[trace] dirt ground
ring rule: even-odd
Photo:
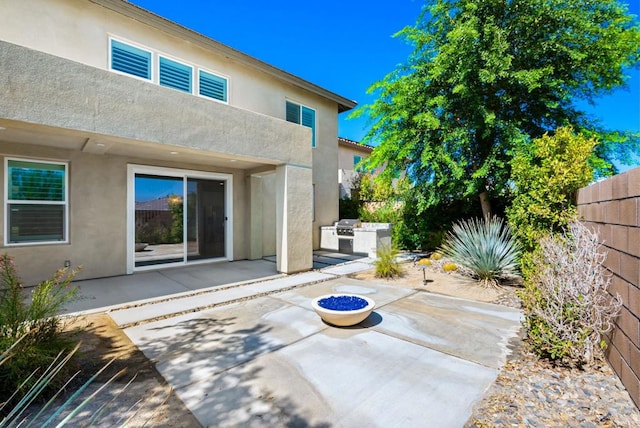
[[[74,422],[73,426],[80,425],[84,417],[94,414],[97,407],[113,399],[95,426],[120,426],[123,420],[130,419],[126,426],[134,427],[143,426],[188,428],[201,426],[197,420],[176,395],[155,368],[154,364],[133,344],[125,334],[105,312],[70,319],[65,328],[81,345],[75,361],[81,373],[81,382],[96,373],[108,363],[113,360],[95,381],[89,392],[94,392],[111,378],[121,373],[108,388],[99,393],[94,405]]]
[[[403,263],[403,274],[400,278],[386,279],[375,278],[375,269],[359,272],[348,276],[355,279],[367,281],[387,282],[391,285],[413,288],[450,296],[491,303],[501,303],[510,306],[520,307],[514,291],[521,287],[517,280],[502,283],[500,287],[482,286],[476,281],[468,277],[459,274],[455,272],[445,273],[440,267],[444,262],[435,262],[434,265],[423,269],[410,263]]]
[[[97,383],[104,382],[115,373],[125,368],[127,372],[115,383],[122,387],[135,375],[134,381],[122,391],[116,400],[118,404],[106,412],[129,413],[138,412],[128,426],[194,427],[201,426],[192,414],[170,388],[154,366],[106,314],[95,314],[75,319],[68,326],[69,331],[78,327],[81,331],[76,338],[82,342],[79,359],[82,371],[87,375],[94,373],[110,360],[114,361]],[[392,285],[424,290],[436,293],[486,302],[496,302],[502,299],[513,300],[515,287],[507,286],[500,288],[479,286],[477,282],[454,273],[439,272],[436,266],[424,270],[409,263],[405,263],[403,277],[388,280],[376,278],[374,269],[350,275],[351,278],[387,283]],[[114,422],[110,419],[99,426],[107,426]]]

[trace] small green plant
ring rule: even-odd
[[[490,219],[473,219],[456,223],[443,244],[440,251],[444,256],[449,258],[459,265],[468,268],[476,278],[480,280],[483,285],[497,285],[500,277],[518,273],[518,260],[520,249],[519,244],[511,234],[509,229],[500,218],[494,217]]]
[[[384,245],[378,248],[377,253],[378,258],[374,263],[376,271],[375,276],[381,278],[393,278],[398,276],[402,276],[403,272],[402,268],[397,259],[398,250],[391,246]]]
[[[0,367],[0,402],[4,402],[16,391],[19,398],[37,381],[31,374],[40,368],[49,366],[61,352],[72,348],[72,342],[62,335],[62,321],[58,316],[64,305],[74,299],[77,293],[77,288],[70,285],[78,270],[59,269],[53,276],[39,284],[32,292],[30,302],[25,299],[24,288],[19,279],[13,258],[5,254],[0,257],[0,354],[9,351],[9,356]],[[56,388],[61,385],[53,378],[47,385]]]
[[[605,256],[601,251],[597,235],[577,220],[569,224],[567,232],[546,237],[539,242],[539,248],[534,254],[533,260],[536,270],[525,282],[525,287],[521,294],[525,315],[525,324],[532,349],[540,356],[568,366],[579,366],[593,362],[599,348],[603,347],[602,335],[610,331],[622,304],[619,295],[612,297],[607,291],[610,280],[602,266]]]

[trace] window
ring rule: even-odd
[[[362,158],[361,156],[355,155],[354,154],[353,161],[354,170],[357,169],[358,164],[361,162]]]
[[[67,163],[36,161],[18,159],[7,159],[5,166],[6,233],[5,238],[6,244],[67,242],[68,190]]]
[[[151,71],[151,63],[152,53],[148,51],[132,46],[116,40],[111,39],[111,60],[110,65],[111,69],[142,78],[150,80],[152,76]]]
[[[227,79],[218,76],[203,70],[199,70],[199,95],[215,99],[220,101],[227,102]]]
[[[188,93],[200,95],[209,98],[228,103],[228,79],[202,69],[195,65],[191,65],[164,56],[153,50],[139,47],[110,38],[110,69],[116,71],[148,80],[160,85]],[[157,66],[157,73],[151,69]],[[197,82],[195,78],[197,70]]]
[[[315,110],[289,101],[286,101],[286,119],[287,121],[295,123],[311,128],[312,132],[312,147],[315,148],[316,147],[315,116]]]
[[[192,93],[192,75],[193,71],[192,67],[164,57],[160,57],[159,62],[159,85],[168,87],[182,91]]]

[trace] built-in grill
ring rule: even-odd
[[[361,221],[358,219],[342,219],[335,223],[336,230],[336,234],[340,236],[347,237],[354,237],[354,228],[361,227]]]
[[[353,254],[354,228],[360,227],[361,223],[359,219],[342,219],[335,223],[336,234],[338,238],[338,252],[348,254]]]
[[[365,255],[375,259],[377,256],[377,249],[384,246],[388,247],[391,246],[391,231],[392,225],[389,223],[381,223],[361,222],[357,219],[345,219],[333,223],[331,226],[320,226],[320,248],[325,250],[334,251],[347,254],[354,254]]]

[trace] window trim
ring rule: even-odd
[[[230,94],[230,81],[229,77],[220,73],[214,72],[208,69],[200,67],[197,67],[196,78],[196,83],[194,86],[194,94],[199,97],[225,104],[229,104]],[[226,81],[225,90],[225,100],[219,100],[215,98],[209,97],[200,93],[200,78],[201,72],[205,72]]]
[[[135,175],[144,174],[180,178],[184,180],[191,178],[212,179],[225,181],[226,192],[225,197],[225,235],[225,258],[220,258],[229,261],[234,261],[234,221],[235,217],[234,206],[234,174],[196,170],[129,163],[127,167],[127,210],[126,229],[127,275],[138,271],[157,270],[159,265],[141,266],[135,267]],[[162,267],[186,266],[207,263],[211,263],[213,259],[205,259],[183,262],[169,263]],[[186,216],[186,209],[184,215]]]
[[[284,111],[285,115],[285,120],[290,123],[296,123],[301,126],[307,126],[302,124],[303,112],[303,108],[313,111],[313,118],[314,122],[313,127],[309,127],[312,132],[312,142],[311,146],[314,150],[317,146],[317,109],[314,108],[288,98],[285,98],[285,107]],[[300,122],[292,122],[288,120],[286,116],[287,114],[287,102],[298,106],[299,110],[299,114]]]
[[[108,39],[108,70],[123,76],[126,76],[147,82],[155,82],[156,76],[156,54],[153,50],[141,45],[115,37],[109,36]],[[112,63],[113,41],[127,45],[147,52],[151,55],[150,60],[150,78],[146,78],[125,72],[112,68]]]
[[[359,155],[353,155],[353,168],[355,171],[359,163],[362,162],[363,157]],[[357,158],[357,162],[356,160]]]
[[[153,49],[117,36],[108,35],[108,48],[107,69],[112,72],[123,76],[127,76],[142,81],[149,82],[162,87],[172,89],[206,99],[226,104],[230,104],[230,94],[231,80],[229,76],[198,65],[189,61],[184,60],[155,49]],[[113,41],[136,48],[149,53],[151,55],[150,64],[151,69],[150,72],[151,76],[149,79],[145,78],[118,70],[112,68],[112,57]],[[160,63],[161,57],[185,66],[191,68],[191,87],[189,92],[184,91],[168,86],[160,84]],[[202,71],[225,80],[225,101],[220,100],[200,94],[200,72]]]
[[[69,161],[55,161],[32,158],[10,157],[4,157],[4,193],[3,197],[4,205],[4,225],[3,223],[4,246],[9,247],[42,245],[69,244]],[[31,201],[9,200],[9,161],[27,162],[41,164],[61,165],[64,166],[64,201]],[[9,204],[16,203],[31,205],[64,205],[64,211],[63,234],[63,240],[45,241],[15,242],[10,242],[9,223],[10,219],[9,214]]]
[[[195,73],[196,67],[193,65],[164,54],[158,53],[157,56],[157,82],[153,82],[159,86],[179,91],[180,92],[195,95],[195,80],[194,78],[197,73]],[[190,68],[190,86],[189,91],[185,91],[174,87],[161,84],[161,63],[162,59]]]

